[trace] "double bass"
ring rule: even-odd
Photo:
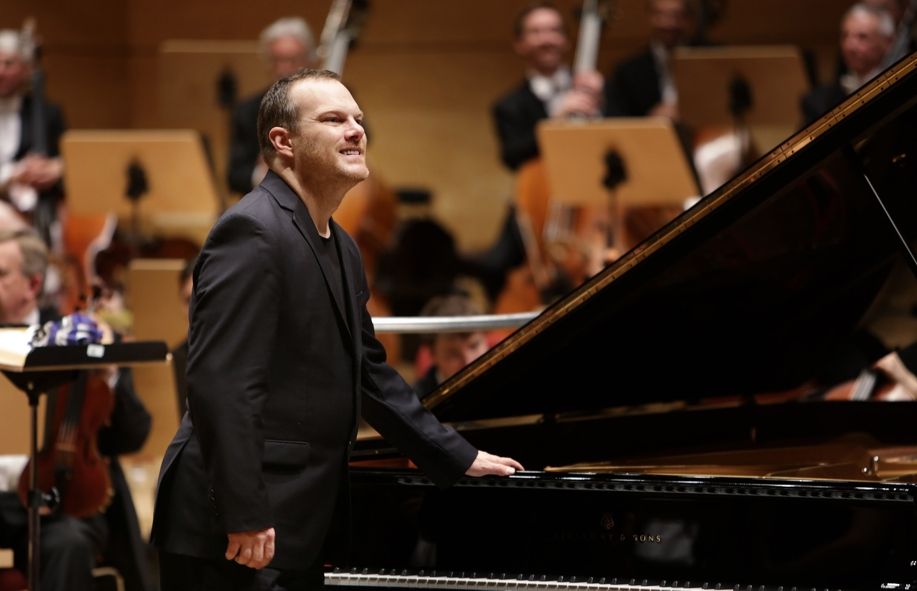
[[[540,302],[544,294],[577,286],[601,268],[606,244],[606,213],[565,206],[553,201],[550,194],[545,166],[539,157],[522,164],[517,173],[514,199],[516,206],[516,218],[524,248],[527,266],[513,274],[508,280],[508,286],[498,298],[495,312],[504,313],[532,309],[532,302]],[[598,50],[603,22],[609,19],[614,7],[611,2],[596,0],[584,0],[574,66],[575,75],[586,75],[596,71]]]
[[[350,190],[334,214],[335,221],[356,240],[366,268],[370,272],[374,269],[380,255],[391,245],[397,221],[397,198],[393,190],[382,181],[377,174],[371,173],[367,179]],[[364,0],[335,0],[331,7],[322,32],[317,52],[322,61],[323,68],[342,75],[350,46],[356,41],[368,13],[368,2]]]

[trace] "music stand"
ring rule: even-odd
[[[760,150],[767,151],[797,129],[801,119],[799,101],[809,87],[799,49],[792,46],[725,46],[721,47],[681,47],[676,49],[673,56],[672,71],[677,90],[680,116],[685,123],[696,127],[736,125],[740,128],[745,127],[757,137]]]
[[[677,206],[683,209],[687,201],[699,195],[697,185],[680,141],[670,121],[664,118],[610,118],[592,121],[569,121],[547,120],[540,122],[536,131],[547,174],[551,198],[562,204],[586,206],[608,206],[614,228],[614,239],[619,250],[623,251],[623,214],[629,208],[659,206]],[[609,160],[623,169],[617,172],[609,169]],[[623,179],[607,178],[622,175]]]
[[[123,343],[41,347],[30,348],[29,344],[32,333],[31,327],[0,327],[0,369],[13,384],[27,395],[30,408],[30,432],[28,516],[28,578],[30,591],[40,591],[40,510],[44,500],[42,493],[38,488],[36,464],[37,460],[37,449],[38,403],[41,395],[51,388],[60,386],[76,379],[77,371],[104,367],[167,362],[169,358],[168,347],[162,342],[151,341]]]
[[[120,221],[131,220],[171,235],[184,234],[199,240],[205,236],[216,217],[220,201],[199,133],[191,130],[73,130],[65,133],[61,142],[62,156],[67,163],[64,181],[67,188],[68,208],[76,214],[91,215],[115,213]],[[131,189],[140,196],[136,202],[126,196]]]

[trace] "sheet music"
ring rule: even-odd
[[[9,366],[20,368],[24,365],[26,357],[32,349],[31,343],[36,331],[39,327],[37,324],[30,326],[22,326],[4,327],[0,328],[0,365]]]

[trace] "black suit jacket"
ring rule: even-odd
[[[847,95],[838,82],[834,82],[827,84],[819,85],[812,90],[801,99],[801,107],[804,125],[810,124],[836,106],[845,99]]]
[[[260,152],[257,134],[257,116],[262,98],[266,92],[261,92],[238,103],[233,110],[231,117],[229,160],[227,174],[228,185],[232,191],[244,194],[252,190],[252,175]]]
[[[500,146],[501,161],[509,168],[514,171],[527,161],[540,155],[536,134],[536,125],[540,120],[549,118],[545,105],[531,90],[528,79],[524,79],[520,84],[496,101],[492,108],[492,114]],[[606,92],[602,113],[605,116],[618,116],[619,112],[613,101]]]
[[[617,108],[619,115],[635,117],[646,116],[651,109],[661,101],[661,90],[659,86],[659,78],[656,63],[651,51],[648,47],[646,50],[618,64],[607,84],[606,93]]]
[[[420,403],[410,387],[388,366],[365,307],[369,294],[356,244],[335,222],[331,225],[341,256],[345,301],[335,301],[329,282],[331,276],[316,248],[320,239],[304,204],[281,178],[270,172],[260,186],[223,215],[211,232],[195,267],[187,371],[189,409],[163,461],[153,536],[164,551],[192,556],[222,558],[229,532],[277,528],[274,568],[303,569],[315,560],[326,535],[347,468],[349,444],[355,434],[359,412],[392,443],[403,450],[440,485],[448,485],[465,473],[477,451],[452,429],[442,426]]]
[[[531,90],[528,80],[523,80],[521,84],[499,99],[491,109],[500,145],[500,158],[509,169],[516,170],[525,162],[538,156],[539,152],[535,129],[537,122],[548,117],[545,105]]]
[[[44,114],[47,155],[51,157],[56,157],[60,155],[60,140],[65,130],[64,120],[59,106],[46,102],[42,104]],[[21,126],[21,134],[18,148],[14,156],[14,160],[19,160],[26,156],[35,146],[32,127],[32,119],[35,103],[31,95],[24,95],[19,113]]]

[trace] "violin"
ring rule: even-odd
[[[101,455],[98,448],[98,434],[100,429],[109,423],[115,404],[114,394],[106,378],[107,370],[80,370],[74,382],[59,387],[50,393],[42,448],[38,453],[35,461],[38,490],[51,493],[55,507],[42,509],[43,515],[53,509],[67,515],[80,518],[94,516],[105,510],[113,496],[108,460]],[[25,465],[18,482],[18,495],[24,506],[28,506],[30,462]]]

